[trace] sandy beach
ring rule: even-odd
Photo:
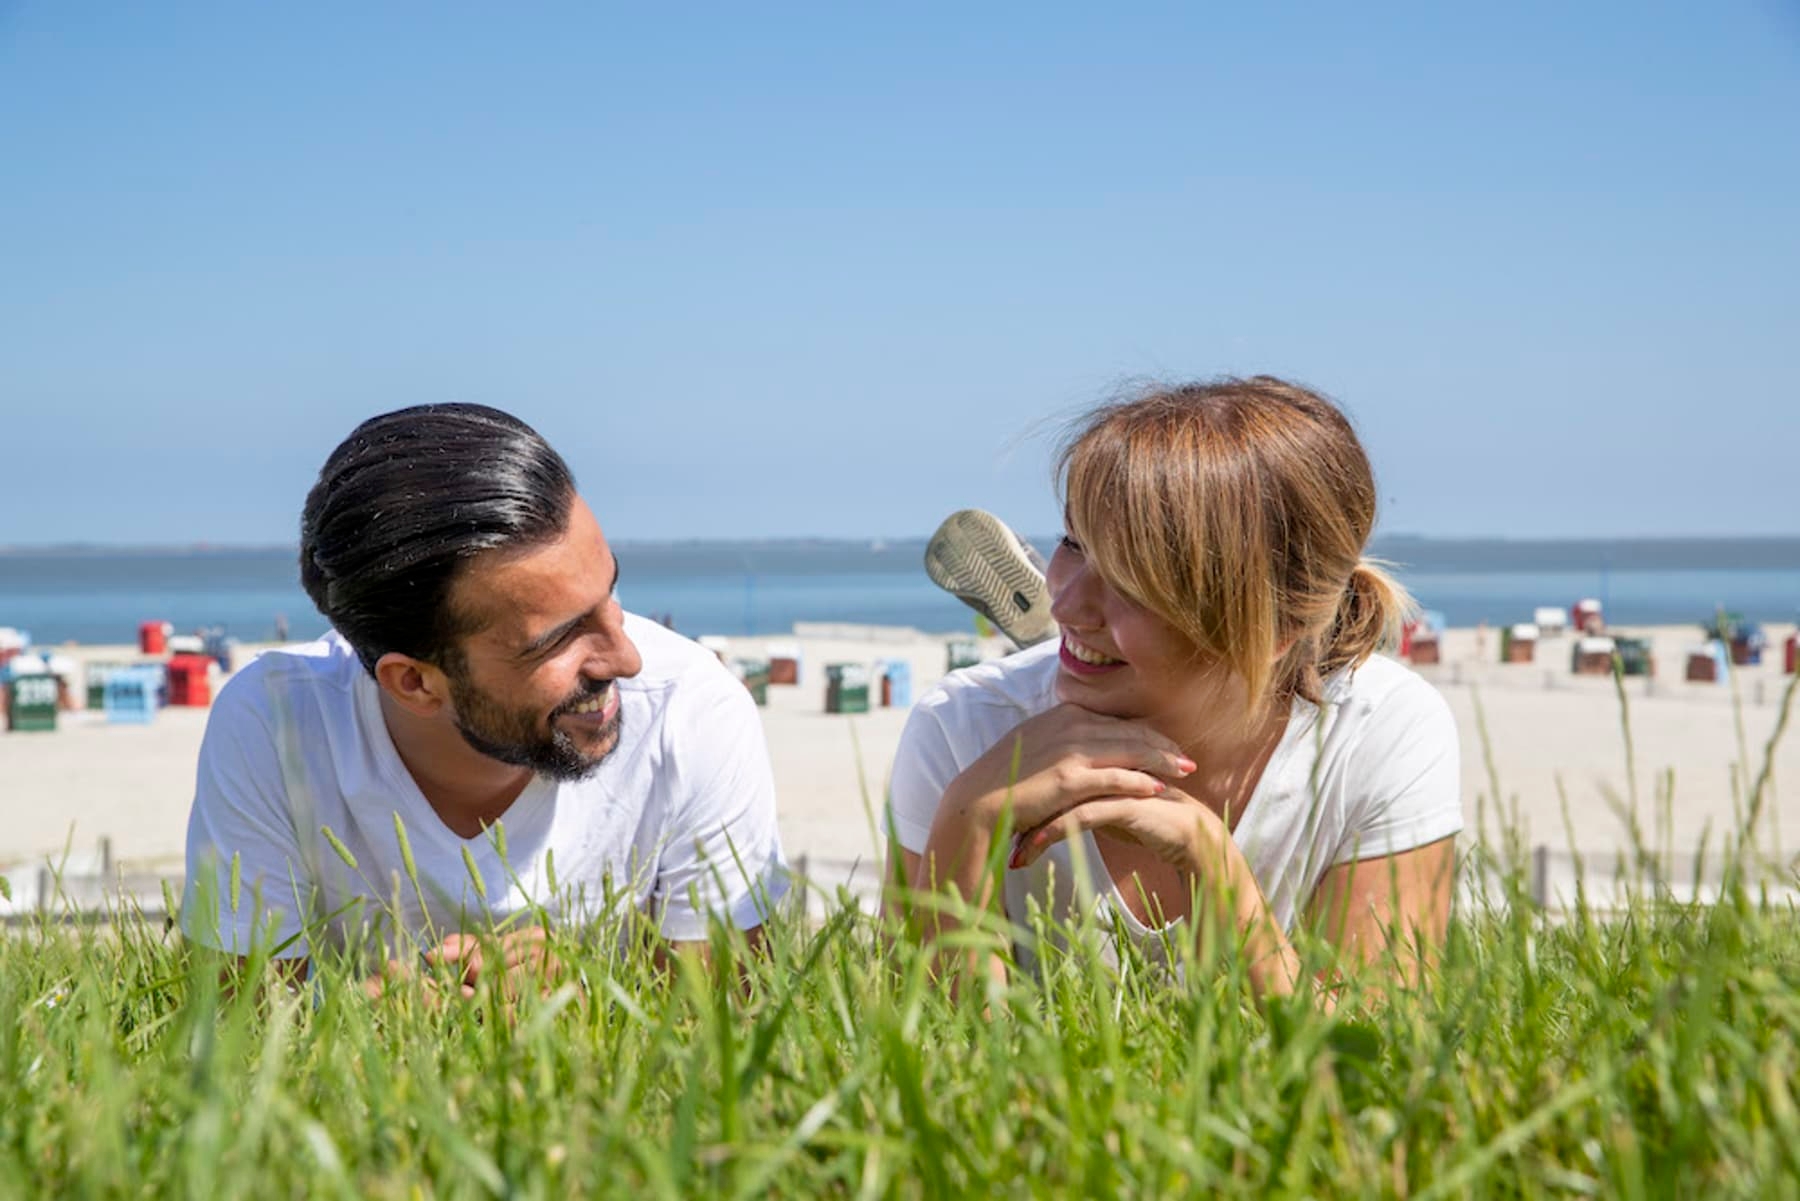
[[[1552,893],[1573,887],[1571,849],[1604,866],[1629,842],[1621,808],[1630,791],[1620,706],[1612,679],[1571,674],[1569,637],[1545,638],[1531,664],[1500,664],[1496,630],[1454,629],[1444,634],[1439,664],[1414,668],[1446,695],[1461,729],[1466,839],[1478,838],[1482,817],[1492,839],[1500,814],[1515,814],[1528,844],[1544,846]],[[188,805],[207,709],[163,709],[149,726],[109,725],[97,712],[64,712],[54,733],[0,733],[0,867],[14,883],[14,909],[33,903],[39,863],[67,855],[71,876],[97,872],[101,838],[109,840],[112,869],[143,879],[180,876]],[[728,655],[765,656],[771,643],[798,643],[803,663],[798,686],[771,685],[764,717],[780,799],[782,832],[788,857],[824,889],[847,883],[865,896],[875,887],[881,862],[880,807],[906,710],[877,707],[862,715],[825,713],[825,665],[901,658],[910,663],[915,698],[945,672],[947,635],[892,628],[808,625],[789,638],[731,638]],[[1705,838],[1715,850],[1724,831],[1735,828],[1751,776],[1761,768],[1789,677],[1782,675],[1781,644],[1794,627],[1771,627],[1763,664],[1735,669],[1726,684],[1685,682],[1686,651],[1700,642],[1696,626],[1625,630],[1652,639],[1657,672],[1625,680],[1643,830],[1657,848],[1673,852],[1678,874]],[[1778,786],[1800,775],[1800,738],[1789,735],[1780,744],[1757,845],[1785,861],[1800,842],[1800,792]],[[133,647],[78,647],[60,651],[91,663],[138,659]],[[1490,751],[1500,787],[1497,806],[1484,748]],[[991,657],[1006,650],[994,639],[983,646]]]

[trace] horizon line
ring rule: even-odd
[[[1373,547],[1387,542],[1459,544],[1495,543],[1544,546],[1607,543],[1613,544],[1734,543],[1800,544],[1800,534],[1661,534],[1524,536],[1503,534],[1429,534],[1396,532],[1373,535],[1368,544]],[[184,542],[109,542],[78,540],[31,543],[0,543],[0,556],[51,553],[209,554],[298,552],[298,542],[217,542],[203,539]],[[795,546],[926,543],[929,534],[896,535],[780,535],[756,537],[702,536],[620,539],[613,541],[620,548],[724,545]],[[1025,534],[1031,542],[1054,542],[1058,534]]]

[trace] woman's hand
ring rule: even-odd
[[[939,810],[994,830],[1009,805],[1015,830],[1024,831],[1039,827],[1079,804],[1107,799],[1155,798],[1167,789],[1166,782],[1192,773],[1194,765],[1173,741],[1143,724],[1101,715],[1070,704],[1063,704],[1024,721],[952,781]]]
[[[1199,895],[1199,914],[1239,945],[1255,995],[1293,992],[1299,979],[1300,963],[1296,951],[1272,915],[1248,863],[1218,813],[1178,788],[1170,787],[1152,797],[1108,797],[1076,803],[1036,829],[1026,830],[1015,852],[1011,866],[1028,865],[1052,845],[1085,830],[1105,830],[1113,837],[1143,846],[1182,873]]]
[[[1087,800],[1154,797],[1168,788],[1164,778],[1179,779],[1195,769],[1175,743],[1145,726],[1064,704],[1024,721],[951,782],[935,814],[925,849],[909,867],[909,884],[920,894],[953,892],[977,909],[987,910],[996,902],[996,880],[985,869],[997,833],[1010,811],[1013,829],[1023,831],[1041,825]],[[963,924],[955,913],[940,906],[921,906],[914,911],[922,936],[931,942]],[[970,950],[964,958],[978,971],[980,957]]]
[[[1016,844],[1009,866],[1016,869],[1030,864],[1053,845],[1085,830],[1104,830],[1117,839],[1145,847],[1164,862],[1192,878],[1217,869],[1230,837],[1223,820],[1212,809],[1177,787],[1170,786],[1148,797],[1107,796],[1078,802],[1034,828],[1026,829]]]

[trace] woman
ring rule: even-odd
[[[1360,558],[1374,520],[1376,491],[1367,459],[1346,417],[1321,396],[1268,376],[1170,387],[1093,412],[1062,451],[1059,467],[1067,530],[1046,571],[1060,639],[951,675],[914,708],[895,759],[889,815],[900,854],[889,879],[989,903],[984,867],[1002,829],[1015,830],[1001,884],[1007,916],[1023,925],[1033,898],[1059,916],[1093,905],[1154,957],[1171,937],[1197,937],[1209,923],[1239,941],[1257,995],[1290,993],[1299,983],[1300,962],[1289,936],[1300,922],[1316,927],[1353,961],[1383,958],[1405,979],[1446,933],[1456,833],[1462,828],[1456,727],[1442,697],[1409,670],[1373,653],[1393,634],[1409,601],[1389,576]],[[932,937],[953,923],[942,906],[925,906]],[[1018,947],[1021,965],[1034,965],[1030,946]]]

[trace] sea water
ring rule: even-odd
[[[972,613],[933,585],[922,570],[922,540],[886,543],[784,542],[620,544],[620,600],[634,612],[668,618],[686,635],[784,633],[803,621],[910,626],[929,631],[972,630]],[[179,633],[217,627],[244,641],[271,640],[282,622],[293,640],[317,636],[327,627],[299,586],[296,555],[292,549],[219,551],[16,551],[0,553],[0,625],[27,630],[37,643],[133,643],[140,620],[168,621]],[[1721,607],[1763,622],[1791,622],[1800,616],[1800,566],[1783,550],[1762,567],[1683,567],[1679,562],[1619,569],[1617,553],[1587,569],[1530,567],[1531,555],[1500,571],[1463,567],[1454,542],[1434,542],[1428,554],[1415,547],[1396,571],[1425,607],[1441,611],[1452,625],[1527,621],[1537,605],[1563,606],[1586,596],[1602,600],[1608,620],[1619,625],[1697,623]]]

